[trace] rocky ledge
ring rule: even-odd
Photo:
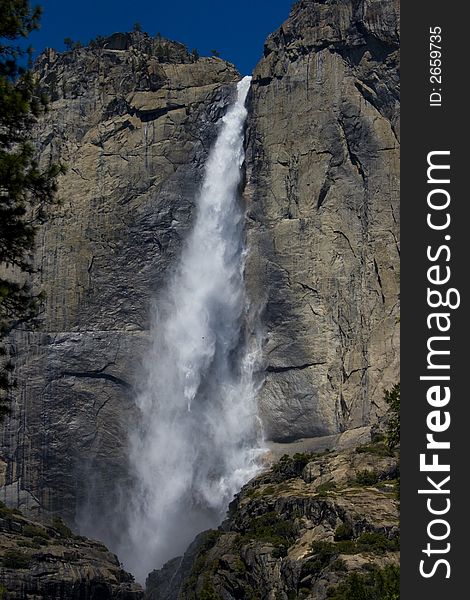
[[[102,543],[74,535],[60,519],[55,519],[53,526],[46,526],[25,518],[19,511],[12,510],[0,504],[0,598],[11,600],[141,600],[144,596],[142,588],[134,582],[133,576],[123,570],[116,556],[110,552]]]
[[[383,440],[338,453],[328,451],[317,455],[297,453],[293,457],[285,456],[271,468],[245,486],[230,507],[228,518],[219,529],[205,532],[196,539],[183,557],[174,559],[150,575],[147,582],[147,597],[152,600],[233,600],[238,599],[263,600],[313,600],[363,598],[398,598],[399,574],[399,516],[398,511],[399,469],[398,454],[389,451]],[[362,590],[363,596],[353,596],[352,591]]]

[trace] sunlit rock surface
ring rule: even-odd
[[[268,438],[283,441],[304,437],[329,435],[373,422],[384,410],[383,391],[398,381],[399,339],[399,155],[398,2],[385,0],[363,1],[339,0],[331,2],[304,0],[296,3],[288,20],[266,40],[264,57],[254,71],[247,139],[247,197],[250,257],[247,271],[248,285],[254,299],[265,301],[263,319],[267,340],[265,348],[266,380],[260,403]]]
[[[126,476],[125,444],[128,421],[133,418],[134,388],[139,385],[141,358],[148,342],[149,306],[165,284],[191,223],[193,205],[208,152],[217,134],[215,123],[233,99],[239,75],[233,67],[217,57],[194,60],[182,45],[137,34],[118,34],[89,47],[62,54],[49,50],[38,59],[37,76],[51,97],[50,110],[37,128],[42,161],[61,159],[69,166],[58,193],[59,203],[38,236],[36,289],[47,294],[35,327],[19,326],[10,339],[18,386],[2,438],[2,487],[0,498],[29,512],[57,513],[83,524],[90,513],[103,514],[115,505],[109,494]],[[246,139],[246,183],[243,194],[246,203],[249,252],[246,277],[251,302],[260,308],[265,340],[266,382],[259,401],[266,433],[276,443],[314,436],[335,436],[345,430],[367,425],[384,412],[383,391],[398,380],[398,174],[398,16],[396,3],[383,0],[319,2],[304,0],[296,4],[288,21],[266,41],[264,57],[254,71]]]
[[[134,578],[123,570],[117,558],[100,542],[75,535],[63,522],[57,522],[55,526],[45,525],[27,519],[19,513],[0,504],[0,597],[10,600],[38,599],[51,600],[80,600],[89,599],[112,600],[142,600],[144,596],[142,587],[134,582]]]
[[[194,63],[181,44],[151,39],[140,33],[112,36],[91,47],[60,54],[50,50],[41,55],[36,68],[37,78],[51,98],[49,111],[37,128],[42,161],[61,159],[69,167],[56,196],[60,202],[39,232],[35,264],[38,270],[36,287],[47,295],[35,327],[19,327],[10,339],[18,386],[3,435],[1,455],[6,464],[0,499],[26,510],[59,513],[70,522],[84,523],[90,513],[104,514],[117,505],[109,500],[109,494],[125,476],[127,432],[133,409],[134,388],[139,384],[141,361],[146,348],[152,300],[167,281],[167,270],[175,261],[192,220],[192,211],[207,155],[217,133],[216,123],[234,97],[239,76],[234,67],[218,58],[202,58]]]
[[[223,598],[229,600],[240,598],[278,599],[301,598],[307,600],[324,600],[353,574],[365,574],[390,569],[396,586],[398,586],[399,542],[399,518],[397,490],[398,458],[396,453],[388,453],[383,443],[379,442],[339,453],[331,452],[316,455],[296,454],[291,457],[285,456],[270,469],[246,485],[232,503],[227,518],[218,530],[207,531],[197,537],[184,555],[169,562],[160,570],[152,572],[147,579],[147,593],[149,600],[191,600],[195,598]]]

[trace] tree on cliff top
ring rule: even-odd
[[[29,68],[31,61],[32,49],[24,49],[23,42],[33,30],[39,27],[41,7],[31,7],[29,0],[0,0],[0,223],[0,342],[14,324],[33,315],[37,307],[38,297],[33,297],[28,287],[28,276],[32,271],[31,261],[38,211],[51,200],[56,189],[56,178],[63,169],[57,165],[53,165],[41,170],[35,158],[35,151],[31,139],[33,126],[37,117],[45,108],[45,98],[41,97]],[[4,360],[0,364],[0,416],[6,412],[5,395],[11,384],[11,365]],[[0,344],[0,353],[5,356],[5,348]]]

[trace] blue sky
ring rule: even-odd
[[[201,55],[209,55],[212,49],[218,50],[222,57],[234,63],[243,75],[250,73],[262,55],[264,41],[268,34],[277,29],[288,16],[293,0],[235,0],[231,2],[202,0],[84,0],[77,2],[66,0],[32,0],[31,5],[42,4],[44,11],[41,30],[30,35],[29,41],[38,53],[48,46],[60,50],[64,49],[63,40],[66,36],[85,44],[98,35],[108,35],[117,31],[130,31],[135,22],[140,22],[144,30],[153,35],[159,32],[165,37],[185,43],[189,49],[197,48]]]

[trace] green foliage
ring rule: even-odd
[[[15,515],[20,515],[22,514],[20,510],[18,509],[13,509],[8,507],[2,502],[0,502],[0,518],[4,518],[9,519],[14,518]]]
[[[306,465],[313,459],[313,455],[310,453],[297,453],[292,456],[286,454],[282,456],[278,462],[274,465],[272,469],[275,474],[282,475],[284,479],[296,477],[301,475]]]
[[[347,566],[344,560],[340,558],[338,558],[332,563],[331,568],[334,571],[339,572],[343,572],[347,570]]]
[[[50,537],[47,531],[38,526],[28,524],[23,527],[22,532],[24,536],[32,538],[38,538],[46,541]]]
[[[218,50],[214,49],[213,49],[210,51],[212,56],[215,57],[220,57],[220,54]]]
[[[335,482],[333,481],[323,483],[316,488],[316,493],[322,497],[323,497],[327,496],[329,492],[337,490],[337,486]]]
[[[63,41],[66,48],[69,51],[77,50],[78,49],[83,48],[83,44],[79,41],[75,41],[70,38],[71,37],[65,37]]]
[[[343,554],[367,554],[382,555],[387,552],[391,552],[399,550],[399,538],[394,538],[390,539],[382,533],[368,532],[362,534],[355,540],[352,536],[343,538],[343,534],[348,536],[349,532],[341,530],[339,533],[343,539],[337,539],[337,532],[335,535],[335,542],[317,541],[313,543],[311,547],[312,557],[303,565],[302,570],[303,576],[318,573],[324,568],[330,564],[333,558],[337,559],[338,555]]]
[[[0,0],[0,13],[2,16],[0,20],[0,37],[12,40],[22,37],[26,38],[32,30],[39,29],[39,23],[42,10],[39,6],[32,8],[28,0]],[[17,56],[23,52],[17,48],[11,49]],[[4,50],[2,47],[2,54]]]
[[[374,532],[365,532],[358,537],[356,543],[357,549],[361,552],[371,552],[375,554],[383,554],[389,551],[395,551],[399,550],[399,538],[394,538],[390,539],[383,534]]]
[[[389,565],[383,569],[373,568],[370,572],[365,574],[351,573],[346,580],[328,591],[328,598],[331,600],[399,600],[400,596],[400,575],[399,568],[394,566]]]
[[[389,409],[389,419],[386,438],[387,445],[390,450],[394,450],[400,443],[400,383],[396,383],[391,390],[384,392],[384,397]]]
[[[244,493],[248,498],[257,498],[269,495],[273,495],[280,489],[273,485],[268,485],[263,487],[257,487],[253,486],[253,487],[247,489]]]
[[[297,529],[294,523],[281,517],[277,512],[273,511],[251,520],[249,528],[245,531],[244,536],[253,539],[269,543],[277,547],[289,548],[295,540],[297,535]]]
[[[136,32],[142,32],[143,30],[142,26],[140,22],[135,22],[133,26],[133,31]]]
[[[32,8],[28,0],[0,0],[0,37],[3,41],[0,45],[0,262],[13,275],[0,277],[0,338],[4,336],[15,323],[32,317],[37,311],[41,298],[32,296],[28,284],[28,275],[32,270],[30,258],[34,242],[36,227],[40,220],[44,205],[51,201],[56,189],[56,178],[64,170],[59,165],[51,165],[43,170],[39,168],[31,138],[32,128],[37,118],[46,108],[46,98],[41,94],[31,73],[24,65],[31,63],[32,49],[24,50],[17,42],[39,27],[40,7]],[[0,417],[7,412],[6,395],[14,383],[12,372],[8,370],[8,360],[0,357]],[[5,355],[5,350],[0,348],[0,354]]]
[[[214,588],[212,583],[208,580],[206,580],[198,595],[198,600],[221,600],[220,596],[216,592]]]
[[[214,547],[221,535],[221,532],[214,530],[208,530],[200,535],[198,539],[199,543],[199,547],[197,555],[193,563],[191,571],[184,583],[185,596],[190,600],[201,600],[203,590],[206,595],[204,600],[220,600],[217,595],[213,596],[209,595],[215,592],[212,585],[211,578],[216,570],[216,566],[208,560],[208,552]],[[203,578],[203,589],[198,595],[196,591],[199,579]]]
[[[34,542],[27,540],[29,541],[24,540],[20,540],[17,542],[17,546],[19,547],[30,548],[36,548],[36,544]]]
[[[284,546],[286,545],[280,544],[282,545],[277,546],[273,549],[272,554],[273,558],[282,558],[288,555],[288,549]]]
[[[339,554],[339,553],[334,544],[327,542],[317,542],[312,543],[311,550],[313,557],[303,564],[302,569],[302,577],[309,575],[315,575],[322,571],[325,567],[329,565],[332,559]]]
[[[200,55],[197,49],[195,47],[191,52],[191,56],[193,61],[196,62],[199,60],[200,56]]]
[[[99,48],[103,46],[106,38],[104,36],[98,35],[95,38],[91,39],[89,43],[90,47],[95,48]]]
[[[364,470],[360,471],[356,474],[356,478],[355,480],[357,484],[366,486],[370,486],[374,485],[379,482],[380,478],[379,474],[376,469],[370,470]]]
[[[347,523],[342,523],[336,528],[334,536],[334,541],[352,540],[354,534],[351,525]]]
[[[356,448],[356,452],[360,454],[362,453],[367,454],[371,454],[375,455],[379,457],[386,457],[391,456],[392,453],[387,443],[383,441],[378,441],[378,442],[362,445]]]
[[[2,600],[6,599],[6,592],[7,592],[6,588],[2,585],[0,583],[0,600]]]
[[[60,517],[54,517],[52,521],[52,525],[55,530],[59,533],[61,537],[66,538],[72,538],[73,534],[71,530]]]
[[[31,557],[27,554],[20,550],[7,550],[3,556],[2,563],[5,568],[16,569],[24,569],[28,568],[30,563]]]

